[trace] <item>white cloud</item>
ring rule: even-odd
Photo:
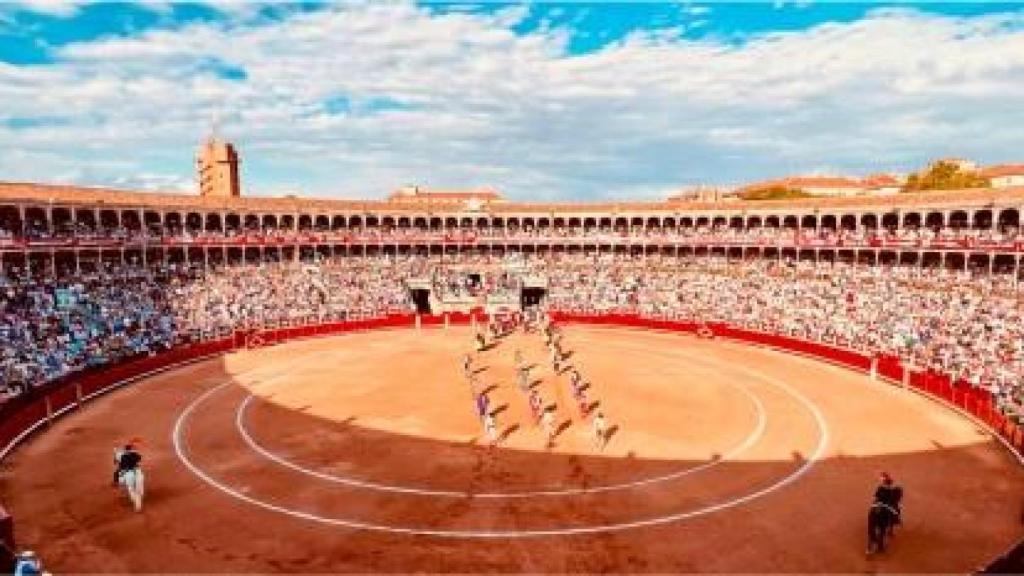
[[[705,16],[711,12],[710,6],[696,5],[689,3],[684,3],[681,10],[684,15],[690,17],[694,17]]]
[[[928,16],[909,11],[876,11],[864,20],[754,38],[743,45],[681,40],[671,34],[637,32],[592,54],[567,55],[568,29],[551,29],[518,37],[510,28],[527,16],[528,7],[516,6],[492,14],[436,13],[409,4],[336,5],[319,12],[294,14],[277,23],[228,21],[70,45],[60,51],[55,65],[29,68],[0,64],[0,178],[47,179],[72,173],[91,181],[191,188],[194,145],[218,117],[223,134],[236,140],[242,153],[245,179],[259,193],[301,188],[308,194],[377,197],[406,182],[442,187],[494,185],[519,198],[646,196],[701,182],[730,183],[827,167],[840,171],[905,170],[943,153],[970,156],[986,161],[1012,160],[1020,144],[1016,109],[1007,95],[1024,93],[1024,17],[1019,14],[963,19]],[[5,119],[60,116],[64,121],[14,128]],[[351,102],[348,112],[331,114],[326,100]],[[218,69],[244,70],[243,81],[222,78]]]

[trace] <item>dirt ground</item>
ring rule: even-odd
[[[460,359],[471,347],[469,328],[383,331],[304,341],[232,354],[148,379],[94,402],[19,448],[0,468],[0,500],[15,515],[18,543],[40,553],[54,573],[99,572],[544,572],[965,572],[977,568],[1024,535],[1019,516],[1024,497],[1024,471],[1000,445],[967,419],[923,397],[820,362],[734,343],[622,328],[572,326],[565,328],[565,348],[589,385],[590,415],[582,415],[568,385],[568,374],[554,374],[539,336],[516,333],[476,357],[477,391],[486,389],[502,441],[492,449],[478,419]],[[906,489],[904,523],[886,553],[866,558],[866,511],[879,473],[885,469]],[[147,490],[144,512],[133,513],[124,495],[110,486],[112,447],[135,435],[142,438]],[[551,447],[516,383],[513,355],[518,348],[532,366],[530,383],[557,414],[558,433]],[[612,434],[603,450],[596,442],[591,422],[601,411]]]

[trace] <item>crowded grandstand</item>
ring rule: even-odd
[[[98,190],[7,184],[0,209],[2,333],[6,341],[0,379],[4,399],[88,369],[245,329],[300,325],[413,312],[430,313],[490,306],[519,306],[524,287],[543,290],[542,306],[553,311],[630,314],[703,323],[716,322],[849,348],[871,356],[896,356],[908,365],[945,374],[959,385],[987,392],[1005,415],[1018,422],[1024,413],[1024,357],[1020,303],[1019,191],[909,195],[897,199],[844,199],[778,207],[662,204],[613,206],[537,206],[496,203],[483,207],[454,204],[442,216],[415,204],[301,202],[286,209],[275,199],[221,200],[217,210],[203,204],[208,198],[166,197]],[[68,201],[39,203],[39,197],[63,194]],[[415,286],[426,287],[425,299],[414,298]]]

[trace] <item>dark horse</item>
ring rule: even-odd
[[[868,517],[868,548],[867,553],[883,552],[885,548],[885,540],[887,536],[891,535],[892,529],[899,521],[899,515],[897,510],[891,506],[882,502],[876,501],[870,506]]]

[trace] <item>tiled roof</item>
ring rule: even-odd
[[[983,177],[989,178],[1009,176],[1024,176],[1024,164],[1002,164],[1000,165],[987,166],[979,171],[979,175]]]
[[[527,203],[513,202],[491,203],[481,207],[480,213],[506,216],[514,214],[532,214],[536,216],[559,214],[604,215],[648,212],[653,213],[678,214],[685,211],[728,212],[800,210],[893,209],[1020,205],[1024,203],[1024,187],[1013,188],[923,192],[882,196],[863,196],[777,200],[713,202],[685,199],[645,202],[555,203]],[[194,211],[208,210],[245,212],[250,211],[285,213],[309,212],[314,214],[335,212],[358,213],[372,212],[382,214],[435,212],[439,209],[456,213],[463,211],[463,206],[446,207],[430,206],[424,201],[409,203],[367,200],[340,200],[292,197],[275,198],[263,197],[225,198],[173,193],[157,193],[70,186],[23,183],[0,183],[0,204],[22,202],[44,205],[51,203],[124,209],[138,209]]]

